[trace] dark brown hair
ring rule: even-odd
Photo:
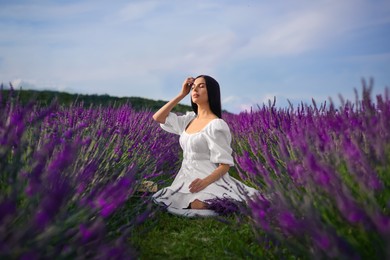
[[[209,105],[211,110],[218,118],[222,118],[222,110],[221,101],[220,88],[219,84],[215,79],[210,76],[206,75],[200,75],[195,78],[204,78],[206,83],[206,89],[207,89]],[[197,104],[193,102],[191,97],[191,105],[193,109],[193,110],[197,115],[198,111],[198,107]]]

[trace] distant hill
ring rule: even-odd
[[[125,104],[130,104],[136,111],[147,110],[156,111],[164,105],[168,101],[158,100],[154,100],[138,97],[113,97],[106,94],[104,95],[98,95],[72,94],[64,92],[44,90],[20,90],[14,90],[13,96],[18,98],[21,103],[24,104],[28,103],[33,98],[38,104],[47,105],[56,99],[59,104],[67,106],[75,103],[81,104],[85,107],[94,106],[113,106],[111,105],[119,106]],[[172,110],[175,112],[179,112],[183,113],[187,111],[192,111],[191,106],[179,104]],[[10,90],[8,89],[3,89],[2,94],[3,100],[7,100],[9,96]]]

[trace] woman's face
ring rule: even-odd
[[[192,100],[194,103],[200,105],[198,104],[208,103],[208,97],[206,83],[205,79],[202,77],[196,78],[191,88],[191,96]]]

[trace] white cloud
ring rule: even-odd
[[[14,89],[21,89],[19,88],[26,89],[31,89],[48,90],[67,91],[71,90],[64,85],[58,84],[58,81],[52,82],[54,81],[49,81],[46,79],[42,80],[34,79],[25,79],[15,78],[17,79],[12,79],[10,82],[12,85]]]
[[[238,54],[246,57],[256,55],[265,56],[275,56],[300,54],[315,49],[329,47],[333,42],[345,37],[347,32],[366,25],[371,22],[367,17],[371,13],[367,12],[368,4],[366,1],[355,1],[347,0],[345,1],[319,1],[307,3],[303,6],[302,3],[295,8],[295,4],[291,4],[289,9],[282,10],[279,14],[274,9],[272,13],[273,17],[267,15],[263,20],[260,16],[258,23],[265,23],[269,26],[266,28],[262,27],[256,34],[249,38],[248,44],[243,47]]]
[[[228,104],[233,102],[238,99],[237,96],[226,96],[228,97],[223,97],[221,102],[223,103],[221,104]]]
[[[115,16],[117,22],[130,22],[135,21],[142,18],[150,18],[150,14],[158,8],[161,4],[161,2],[155,1],[134,1],[121,8]]]
[[[230,112],[234,113],[238,113],[245,110],[250,111],[251,109],[255,109],[257,107],[258,101],[254,97],[242,96],[227,96],[222,99],[222,108]]]
[[[266,93],[264,94],[263,94],[260,100],[258,100],[262,103],[260,104],[268,104],[269,102],[273,103],[277,96],[278,98],[279,94],[277,93]]]
[[[233,52],[237,42],[236,35],[229,31],[221,31],[219,32],[207,33],[198,36],[194,36],[194,39],[186,47],[184,51],[186,53],[183,58],[183,62],[191,64],[192,71],[209,71],[209,73],[213,73],[218,66],[225,61],[229,59],[229,55]]]
[[[238,110],[233,112],[233,113],[244,112],[250,112],[255,110],[255,107],[253,105],[249,104],[241,104],[238,106]]]

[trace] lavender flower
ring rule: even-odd
[[[244,205],[240,202],[227,198],[213,198],[215,199],[210,199],[205,201],[207,204],[207,208],[214,211],[218,213],[219,215],[224,216],[230,215],[236,213],[240,213],[241,209]]]
[[[336,109],[332,101],[327,109],[326,104],[319,105],[313,100],[311,106],[302,103],[295,109],[291,106],[288,110],[277,109],[270,104],[232,117],[226,117],[232,129],[236,166],[241,178],[253,181],[264,196],[275,195],[269,205],[260,197],[249,203],[254,227],[264,231],[272,237],[277,238],[280,243],[286,243],[292,248],[313,248],[313,252],[318,252],[328,257],[372,257],[372,251],[366,249],[366,236],[382,243],[370,242],[380,257],[386,255],[386,232],[379,232],[379,227],[387,231],[388,213],[390,209],[388,204],[390,184],[388,176],[390,149],[390,103],[388,89],[384,96],[377,97],[377,104],[373,103],[370,97],[372,87],[363,86],[362,100],[356,99],[355,103],[342,99],[342,105]],[[338,229],[339,235],[327,231]],[[303,255],[311,255],[308,251],[299,251]],[[305,225],[314,232],[304,229]],[[351,233],[343,233],[347,229]]]

